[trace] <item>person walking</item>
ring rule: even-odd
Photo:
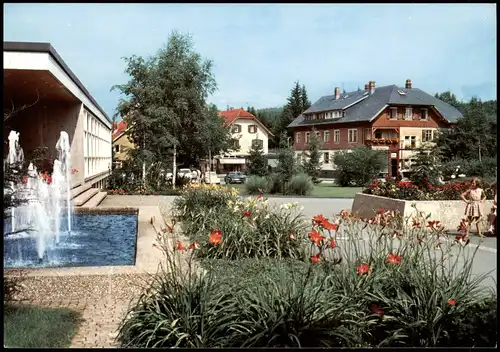
[[[489,226],[488,233],[490,235],[496,235],[496,231],[497,201],[497,183],[495,182],[489,187],[493,190],[494,194],[494,198],[493,203],[491,210],[491,212],[488,217]]]
[[[465,211],[465,215],[468,223],[467,234],[469,231],[469,227],[475,222],[478,235],[482,237],[484,236],[481,232],[480,222],[484,214],[483,207],[483,203],[486,198],[485,192],[480,186],[480,181],[478,178],[474,178],[471,182],[471,185],[469,189],[462,193],[461,197],[463,201],[467,203]]]

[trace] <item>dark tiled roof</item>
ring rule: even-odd
[[[456,122],[462,115],[457,109],[427,93],[417,88],[405,89],[394,85],[380,87],[375,89],[374,93],[361,100],[367,91],[355,91],[342,94],[340,100],[334,100],[334,96],[325,96],[321,98],[302,114],[295,119],[288,127],[295,127],[303,125],[314,125],[328,123],[344,123],[369,121],[375,117],[387,105],[407,105],[435,107],[443,116],[448,122]],[[345,113],[344,117],[336,119],[314,120],[305,120],[304,114],[326,111],[337,109],[344,109]],[[342,98],[347,95],[347,99]]]

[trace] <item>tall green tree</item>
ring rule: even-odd
[[[496,124],[497,126],[496,112],[487,109],[488,106],[484,104],[477,98],[472,98],[468,103],[463,105],[463,117],[458,120],[455,126],[440,133],[436,143],[436,147],[441,158],[444,162],[457,158],[461,158],[467,160],[480,160],[485,157],[495,157],[497,153],[497,137]]]
[[[166,45],[153,56],[146,58],[135,56],[126,59],[126,72],[131,78],[126,84],[116,85],[111,89],[118,89],[124,96],[118,107],[118,112],[130,126],[127,133],[136,147],[131,156],[143,164],[143,177],[145,177],[146,164],[166,160],[171,155],[175,187],[175,177],[178,161],[186,165],[197,165],[200,160],[205,158],[207,151],[205,147],[209,132],[203,127],[211,115],[206,113],[206,98],[216,90],[216,84],[212,71],[212,61],[203,59],[194,49],[191,36],[174,31],[170,36]],[[221,144],[213,145],[210,148],[218,153],[226,146],[223,140]]]
[[[280,137],[280,141],[278,153],[277,157],[278,161],[275,171],[274,176],[273,189],[271,193],[275,193],[279,192],[285,194],[287,185],[290,180],[291,180],[292,176],[301,171],[302,171],[300,165],[298,165],[294,152],[290,146],[289,141],[285,132],[283,132]]]
[[[263,144],[258,142],[262,140],[255,139],[252,143],[247,160],[247,167],[249,175],[266,176],[268,172],[268,162],[267,158],[264,153]]]
[[[465,104],[461,102],[457,99],[456,95],[454,94],[450,91],[446,91],[446,92],[441,93],[437,93],[436,92],[435,97],[449,104],[457,109],[461,112],[463,112],[464,106]]]
[[[312,135],[309,141],[308,146],[308,150],[302,154],[306,157],[303,163],[303,168],[305,172],[309,175],[314,183],[316,183],[319,181],[319,177],[321,173],[322,168],[321,155],[321,149],[323,145],[322,141],[313,129]]]
[[[306,89],[305,85],[302,85],[301,92],[301,101],[302,107],[301,105],[302,111],[302,112],[306,110],[311,106],[311,102],[309,100]]]

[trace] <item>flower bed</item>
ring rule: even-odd
[[[416,216],[410,228],[399,228],[397,212],[383,211],[372,219],[364,221],[346,212],[329,219],[319,215],[311,219],[296,218],[298,209],[294,203],[275,208],[266,206],[266,199],[259,197],[240,202],[234,193],[217,187],[185,190],[174,204],[175,219],[182,222],[180,238],[176,221],[158,232],[158,242],[167,259],[167,266],[160,271],[121,324],[118,337],[123,347],[181,347],[185,348],[278,347],[474,347],[496,345],[496,293],[480,286],[484,278],[471,279],[471,269],[473,256],[466,237],[458,235],[454,242],[444,240],[443,230],[438,221]]]
[[[471,187],[469,181],[446,183],[443,185],[433,185],[429,183],[424,187],[418,187],[410,181],[406,182],[387,179],[384,183],[379,180],[375,180],[362,192],[368,194],[396,199],[417,201],[432,200],[461,200],[461,194]],[[485,192],[488,200],[493,199],[494,195],[493,191],[488,183],[482,181],[480,186]]]

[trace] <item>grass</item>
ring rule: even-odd
[[[33,348],[58,348],[69,347],[73,338],[81,321],[81,316],[78,312],[65,308],[44,308],[26,305],[12,304],[6,304],[4,307],[4,346],[12,347]]]
[[[306,197],[325,198],[354,198],[355,194],[362,191],[362,187],[342,187],[334,184],[328,183],[320,183],[315,185],[313,190],[311,194]],[[238,189],[241,195],[245,195],[245,184],[232,184],[230,185],[224,185],[227,187],[232,187]],[[271,194],[266,196],[272,196]],[[301,197],[299,196],[293,196],[296,197]]]

